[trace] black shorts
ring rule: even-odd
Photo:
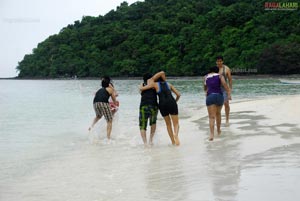
[[[159,108],[160,112],[163,117],[170,115],[178,115],[178,109],[177,102],[174,100],[170,101],[169,101],[165,103],[159,103]]]

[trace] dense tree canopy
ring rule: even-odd
[[[104,74],[114,76],[139,76],[147,72],[155,72],[159,70],[165,70],[168,75],[179,76],[203,75],[208,67],[215,65],[215,57],[222,54],[226,64],[232,68],[234,73],[245,72],[250,69],[257,69],[257,73],[291,74],[300,72],[300,63],[298,58],[300,54],[300,10],[265,10],[265,1],[258,0],[146,0],[142,2],[137,2],[131,5],[125,2],[105,15],[96,17],[84,16],[81,21],[77,21],[61,29],[60,33],[51,36],[34,48],[32,54],[26,55],[17,67],[20,78],[27,78],[31,77],[44,78],[69,77],[73,76],[82,77],[98,77]]]

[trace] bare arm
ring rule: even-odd
[[[109,87],[113,89],[113,92],[116,98],[118,95],[118,94],[113,85],[112,85],[110,82]]]
[[[221,74],[220,76],[221,84],[222,84],[228,95],[228,99],[231,100],[231,90],[228,86],[223,76]]]
[[[153,81],[157,81],[160,77],[165,81],[166,80],[166,76],[164,71],[161,71],[157,73],[151,78]]]
[[[114,103],[117,104],[116,96],[116,92],[115,92],[114,88],[108,87],[106,89],[110,95]]]
[[[229,86],[231,90],[232,88],[232,80],[231,71],[229,67],[227,67],[227,75],[229,83]]]
[[[206,75],[204,78],[203,84],[203,88],[205,92],[206,97],[207,95],[207,93],[208,89],[206,83]]]
[[[155,88],[156,90],[155,83],[155,82],[150,79],[148,82],[148,84],[144,86],[140,85],[140,91],[149,90],[147,89]]]
[[[170,87],[172,92],[174,92],[176,96],[176,101],[177,103],[180,98],[181,94],[179,92],[173,85],[169,84]]]

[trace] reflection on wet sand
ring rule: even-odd
[[[207,144],[207,155],[209,163],[208,166],[209,177],[211,178],[212,186],[212,190],[215,200],[223,201],[224,200],[231,200],[231,201],[235,200],[236,195],[239,188],[240,172],[240,165],[241,159],[238,150],[238,144],[230,142],[230,139],[224,138],[222,140]]]
[[[209,200],[228,201],[232,201],[236,200],[236,196],[239,189],[239,185],[241,169],[240,165],[242,159],[239,152],[239,145],[234,139],[234,134],[229,131],[229,128],[222,127],[222,132],[221,136],[216,137],[213,142],[206,142],[205,146],[205,150],[207,159],[207,165],[206,163],[208,173],[207,177],[211,184],[212,198]],[[197,121],[199,124],[201,130],[207,130],[206,137],[208,137],[208,132],[209,128],[208,121],[208,117],[203,117]]]
[[[182,160],[180,152],[177,147],[162,147],[158,148],[154,148],[149,155],[151,156],[151,160],[147,166],[149,172],[145,175],[147,192],[148,192],[148,197],[152,200],[186,200],[186,192],[185,188],[186,181],[184,172],[183,167],[184,163]]]

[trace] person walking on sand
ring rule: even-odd
[[[219,74],[223,76],[227,85],[229,85],[229,87],[232,91],[232,80],[231,71],[229,67],[223,64],[223,57],[221,56],[217,56],[216,59],[216,63],[219,69]],[[226,126],[229,126],[229,117],[230,109],[229,100],[231,100],[231,96],[230,99],[224,87],[222,86],[221,85],[222,94],[223,92],[224,102],[225,111],[226,121]]]
[[[165,121],[168,133],[173,145],[175,145],[179,146],[180,145],[179,136],[178,138],[179,130],[178,107],[177,103],[180,97],[180,94],[178,90],[172,85],[166,81],[166,77],[164,72],[162,71],[158,73],[157,73],[151,78],[148,81],[147,85],[139,88],[142,91],[153,88],[155,89],[158,95],[159,99],[159,107],[158,105],[159,110]],[[176,94],[176,99],[172,96],[172,92]],[[173,124],[173,129],[172,127]]]
[[[146,132],[148,121],[149,118],[149,123],[151,128],[150,130],[150,134],[149,145],[153,145],[153,138],[155,134],[156,129],[156,125],[158,110],[157,96],[156,92],[154,88],[146,90],[145,90],[141,92],[141,99],[139,109],[139,124],[141,136],[145,146],[147,146],[147,137]],[[147,73],[143,75],[143,82],[140,87],[148,85],[147,84],[147,80],[151,78],[153,74]]]
[[[221,133],[220,124],[221,126],[221,111],[224,101],[223,93],[221,89],[222,85],[227,92],[228,98],[231,98],[231,91],[229,87],[227,85],[223,76],[219,74],[219,68],[216,66],[209,68],[209,72],[204,78],[204,90],[206,94],[206,104],[208,112],[209,117],[209,121],[210,133],[209,141],[213,141],[214,137],[214,131],[215,123],[216,121],[218,135],[222,134]]]
[[[107,124],[107,137],[109,140],[111,135],[112,125],[113,115],[108,102],[110,96],[115,104],[116,104],[116,99],[115,95],[114,90],[110,85],[110,79],[106,78],[103,78],[101,82],[102,88],[101,88],[97,91],[93,100],[93,105],[96,115],[91,125],[88,130],[90,131],[99,120],[104,116],[106,120]]]

